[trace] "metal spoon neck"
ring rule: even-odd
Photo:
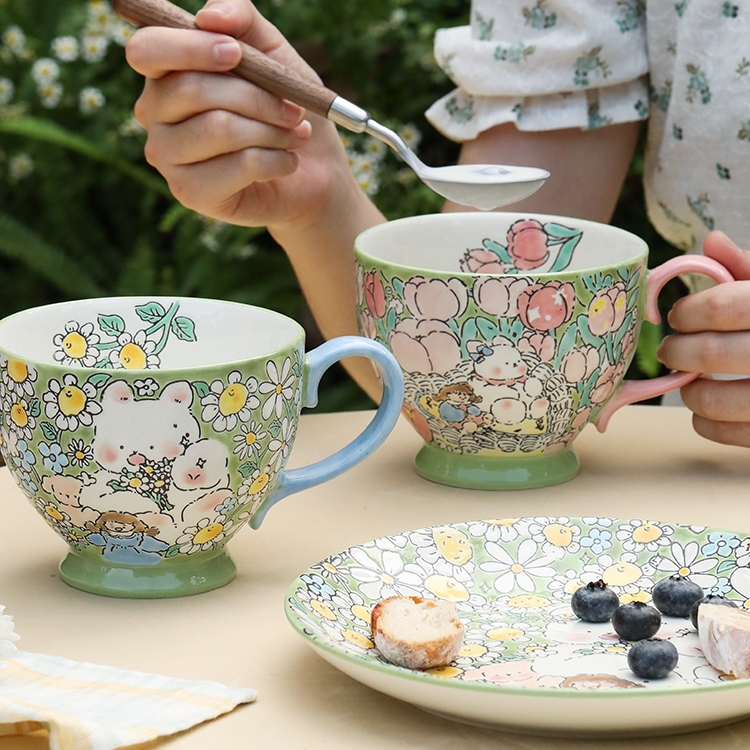
[[[367,111],[341,97],[336,97],[331,105],[328,115],[328,119],[352,132],[359,133],[366,133],[382,141],[391,148],[410,166],[418,172],[426,167],[414,153],[395,132],[372,119]]]

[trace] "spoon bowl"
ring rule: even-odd
[[[324,86],[305,78],[246,44],[239,42],[243,57],[233,72],[272,93],[297,104],[355,133],[367,133],[384,142],[396,152],[421,180],[437,193],[459,204],[484,210],[488,210],[513,203],[534,193],[550,175],[546,170],[536,168],[493,165],[459,165],[440,167],[430,167],[424,164],[396,133],[372,119],[367,111],[348,101]],[[197,29],[194,16],[167,0],[113,0],[113,10],[124,20],[138,26],[164,26],[174,28]]]

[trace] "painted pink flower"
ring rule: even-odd
[[[531,352],[537,355],[542,362],[550,362],[554,358],[556,346],[555,338],[545,333],[538,333],[525,332],[518,342],[518,347],[521,352]]]
[[[590,332],[598,337],[617,330],[625,318],[627,303],[625,285],[620,282],[608,288],[597,292],[589,304],[587,313]]]
[[[389,347],[404,371],[412,373],[417,372],[426,375],[436,373],[443,374],[457,367],[461,359],[461,354],[458,339],[450,328],[440,320],[422,320],[408,319],[399,323],[390,334]]]
[[[587,424],[590,417],[592,411],[592,407],[586,407],[578,413],[574,419],[571,424],[571,429],[576,430],[580,430]]]
[[[610,396],[618,385],[624,374],[624,364],[621,362],[616,365],[609,365],[603,370],[591,392],[590,396],[592,403],[599,405],[604,403]]]
[[[579,348],[570,350],[563,358],[562,363],[562,374],[569,383],[575,383],[587,380],[599,366],[600,362],[600,358],[598,350],[593,347],[588,345],[584,345]]]
[[[402,408],[402,413],[410,422],[421,438],[427,442],[431,442],[433,438],[429,425],[426,419],[418,410],[408,404],[404,404]]]
[[[377,271],[372,271],[364,274],[363,278],[364,294],[367,307],[375,318],[381,318],[385,315],[387,308],[383,284]]]
[[[547,246],[548,237],[541,223],[533,219],[516,221],[510,228],[507,234],[507,249],[514,262],[516,268],[522,270],[530,270],[540,266],[549,258],[549,250]]]
[[[561,325],[571,318],[576,298],[575,290],[572,284],[552,281],[545,284],[533,284],[520,294],[518,300],[519,317],[526,327],[541,331],[548,331]]]
[[[465,311],[468,304],[468,292],[464,284],[458,278],[442,279],[426,279],[420,276],[414,276],[405,283],[403,295],[408,308],[416,318],[446,321],[459,316]]]
[[[372,315],[368,309],[360,310],[359,317],[359,325],[361,334],[366,337],[374,340],[377,336],[377,331],[375,318]]]
[[[475,249],[467,250],[460,263],[461,270],[470,273],[499,274],[505,273],[508,267],[495,252],[477,248],[479,249]]]
[[[485,313],[498,317],[514,317],[518,315],[518,299],[520,294],[529,287],[529,283],[526,279],[509,276],[501,277],[484,277],[477,280],[473,287],[473,295],[476,303]]]

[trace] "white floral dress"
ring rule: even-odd
[[[649,218],[660,233],[677,248],[698,253],[707,232],[719,228],[742,246],[750,249],[750,218],[747,211],[750,192],[750,0],[502,0],[472,0],[471,26],[439,30],[435,43],[436,59],[458,88],[434,104],[426,114],[431,123],[452,140],[465,141],[498,124],[513,121],[519,129],[532,131],[572,127],[592,129],[611,124],[650,118],[644,178]]]

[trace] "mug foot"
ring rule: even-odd
[[[415,458],[415,467],[418,474],[434,482],[462,488],[493,490],[528,489],[558,484],[572,479],[579,471],[579,459],[571,447],[555,453],[518,457],[491,457],[451,453],[425,443]]]
[[[126,567],[92,559],[71,551],[60,564],[59,568],[62,580],[73,587],[93,594],[122,598],[171,598],[201,593],[224,586],[232,580],[236,573],[235,565],[227,553],[222,551],[212,557],[183,560],[166,560],[154,566],[138,566]]]

